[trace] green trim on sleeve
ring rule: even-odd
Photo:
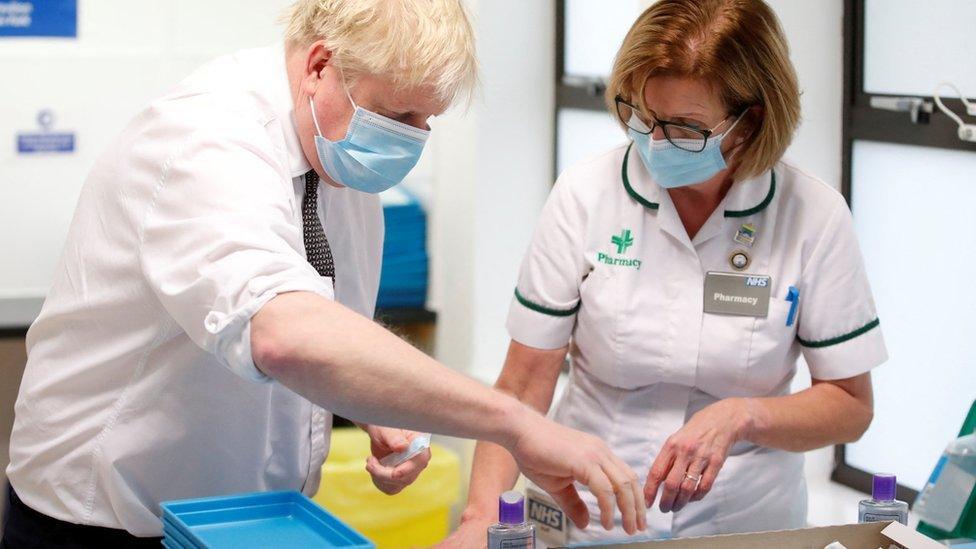
[[[855,338],[879,326],[880,323],[878,318],[876,318],[860,328],[846,334],[826,340],[818,341],[807,341],[797,337],[800,344],[805,347],[814,348],[821,348],[831,346],[842,343]]]
[[[579,301],[571,310],[562,310],[549,308],[530,301],[521,295],[517,287],[515,290],[515,296],[519,303],[529,309],[539,313],[557,317],[566,317],[574,315],[579,311],[581,304]]]
[[[771,180],[769,190],[763,201],[759,204],[751,208],[744,210],[734,211],[726,210],[724,213],[724,217],[729,218],[738,218],[751,216],[764,210],[772,201],[775,194],[776,186],[776,179],[775,174],[771,169]]]
[[[629,155],[634,143],[632,140],[625,153],[622,164],[621,174],[623,185],[626,191],[631,197],[633,199],[645,207],[652,210],[659,210],[659,204],[648,200],[638,194],[633,188],[630,183],[628,172]]]

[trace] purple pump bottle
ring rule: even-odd
[[[873,476],[872,498],[863,500],[859,504],[859,514],[858,519],[859,523],[886,521],[897,521],[907,525],[908,517],[908,503],[895,499],[897,484],[896,476],[889,474],[877,474]]]
[[[489,527],[487,533],[488,541],[487,545],[488,549],[534,549],[536,544],[535,526],[525,520],[525,509],[524,497],[517,491],[506,491],[499,499],[499,522]]]

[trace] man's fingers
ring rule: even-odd
[[[560,509],[562,509],[576,527],[582,529],[586,528],[589,523],[590,518],[588,509],[580,497],[574,485],[570,484],[561,490],[550,493]]]
[[[632,484],[632,489],[637,519],[637,528],[641,531],[646,531],[647,527],[646,518],[646,507],[644,504],[644,499],[641,485],[640,485],[638,477],[634,473],[634,481]]]
[[[615,502],[615,492],[611,481],[601,467],[593,464],[593,468],[588,476],[586,484],[597,499],[601,515],[600,519],[601,523],[605,530],[611,530],[613,526]]]
[[[383,466],[375,456],[370,456],[367,458],[366,469],[374,479],[379,479],[386,482],[393,481],[393,473],[394,469],[389,467]]]
[[[409,447],[409,441],[405,432],[401,429],[379,428],[378,436],[382,445],[386,446],[392,453],[396,453],[404,451]]]
[[[430,451],[426,450],[416,456],[392,469],[391,478],[409,483],[413,481],[426,467],[430,460]]]
[[[604,471],[612,483],[616,496],[617,505],[621,512],[625,532],[629,535],[636,533],[639,527],[640,517],[644,515],[645,508],[641,505],[643,498],[638,487],[638,478],[628,466],[614,457],[610,463],[604,466]]]

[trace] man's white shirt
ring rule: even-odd
[[[295,489],[314,494],[329,444],[330,414],[265,376],[252,362],[249,319],[280,292],[307,291],[335,300],[370,318],[373,313],[379,280],[384,226],[379,197],[321,184],[317,207],[336,262],[336,282],[318,275],[305,258],[301,220],[304,174],[310,169],[297,136],[282,44],[221,57],[207,64],[138,114],[93,168],[85,183],[45,305],[27,335],[28,362],[18,399],[7,474],[19,497],[33,509],[64,521],[123,529],[140,536],[160,535],[159,501],[262,490]]]

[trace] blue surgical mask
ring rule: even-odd
[[[331,141],[323,137],[315,112],[314,102],[310,99],[312,116],[317,132],[315,143],[319,159],[326,174],[337,183],[362,192],[376,194],[391,188],[401,182],[418,161],[428,136],[429,132],[374,113],[356,105],[347,89],[346,93],[355,110],[345,136],[341,141]]]
[[[628,134],[634,140],[641,159],[654,181],[663,188],[670,189],[692,185],[706,181],[728,167],[721,151],[721,143],[731,132],[740,119],[741,114],[728,129],[721,134],[710,136],[706,143],[705,148],[699,152],[692,152],[679,148],[666,139],[655,140],[648,134],[643,134],[628,128]],[[690,143],[695,140],[675,140],[679,142],[686,141]]]

